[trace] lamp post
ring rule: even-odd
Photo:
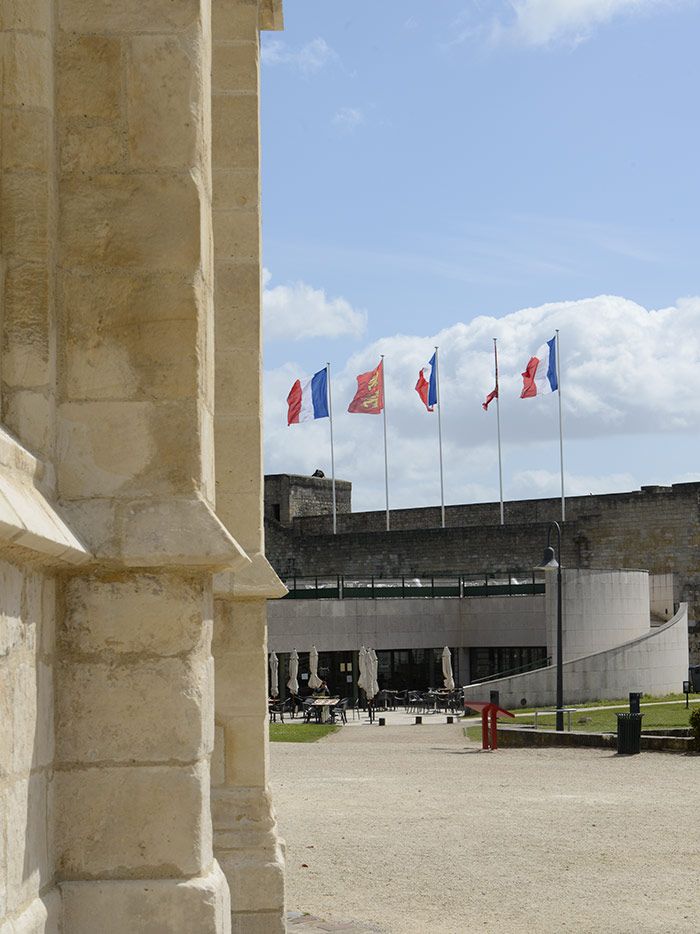
[[[563,628],[562,595],[561,539],[561,529],[560,524],[554,521],[549,524],[547,536],[547,544],[542,561],[541,568],[557,568],[557,641],[556,664],[557,668],[556,677],[556,731],[563,732],[564,728],[563,705]],[[556,555],[551,543],[551,534],[554,527],[557,533],[557,550]]]

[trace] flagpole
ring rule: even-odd
[[[441,402],[440,379],[438,357],[439,348],[435,346],[436,387],[437,391],[438,426],[439,448],[440,481],[441,499],[441,522],[443,530],[446,526],[445,519],[444,484],[443,459],[442,432],[441,423]]]
[[[504,516],[503,476],[502,467],[501,427],[500,422],[500,402],[499,377],[497,347],[497,339],[493,338],[494,348],[495,370],[496,401],[497,421],[498,451],[499,475],[500,505],[500,525],[505,525]]]
[[[389,494],[388,467],[387,429],[386,402],[386,387],[384,365],[384,354],[380,355],[382,366],[382,387],[383,405],[382,409],[383,413],[384,443],[385,475],[386,511],[386,530],[390,531]]]
[[[562,401],[561,376],[560,355],[560,338],[559,329],[555,329],[556,343],[556,363],[557,375],[558,397],[559,419],[560,447],[561,492],[561,517],[563,523],[565,520],[565,494],[564,471],[563,434]]]
[[[326,365],[329,411],[330,438],[331,458],[332,484],[332,504],[333,526],[333,535],[337,534],[337,515],[335,474],[334,453],[333,418],[330,361]]]

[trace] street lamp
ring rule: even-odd
[[[562,595],[561,539],[561,526],[554,520],[549,524],[547,536],[547,545],[544,552],[541,568],[557,568],[557,643],[556,664],[557,668],[556,679],[556,731],[563,732],[564,728],[563,705],[563,628]],[[554,527],[557,533],[557,550],[556,555],[551,543],[551,534]]]

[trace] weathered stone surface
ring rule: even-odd
[[[61,145],[61,168],[65,173],[80,172],[104,172],[123,164],[125,158],[122,134],[119,128],[112,125],[100,125],[94,126],[78,123],[64,129]]]
[[[129,156],[131,164],[137,167],[150,166],[181,168],[191,165],[194,160],[202,129],[201,76],[190,67],[192,57],[191,42],[177,36],[139,36],[132,40],[128,74]]]
[[[19,109],[14,111],[6,111],[3,120],[3,143],[1,155],[3,169],[44,172],[48,171],[49,167],[51,125],[49,115],[41,111]]]
[[[255,169],[258,165],[259,156],[258,111],[257,99],[253,96],[232,96],[216,95],[212,100],[213,130],[213,163],[218,168],[238,168]]]
[[[247,39],[257,42],[258,30],[258,0],[240,0],[236,3],[214,3],[212,11],[213,25],[213,34],[217,40],[226,40]]]
[[[63,119],[78,117],[109,121],[120,117],[121,93],[121,71],[122,43],[118,39],[92,35],[69,36],[59,51],[58,65],[59,73],[57,103]]]
[[[47,804],[47,775],[40,772],[16,781],[3,791],[7,804],[7,821],[5,827],[7,842],[7,906],[9,913],[18,910],[51,880]]]
[[[64,907],[64,921],[69,934],[94,934],[94,918],[100,917],[100,934],[148,934],[172,934],[176,932],[196,932],[200,934],[218,934],[228,929],[230,906],[228,888],[220,868],[215,863],[208,874],[187,881],[157,880],[64,883],[61,887]]]
[[[71,266],[143,267],[183,272],[197,268],[200,255],[200,205],[197,185],[192,178],[145,175],[99,175],[86,178],[67,178],[62,187],[62,212],[60,216],[60,228],[63,263]]]
[[[232,260],[256,261],[260,253],[261,246],[260,239],[260,218],[255,212],[245,211],[216,211],[214,215],[214,232],[215,254],[216,259],[225,262]]]
[[[123,577],[77,577],[68,579],[64,586],[65,615],[60,637],[63,649],[70,654],[91,655],[96,653],[137,654],[167,656],[202,650],[210,634],[203,619],[211,624],[212,610],[208,593],[199,577],[178,575],[171,572]]]
[[[25,31],[48,32],[51,21],[51,4],[45,0],[0,0],[0,27],[4,30],[11,30],[15,29]]]
[[[7,173],[3,176],[1,190],[3,211],[0,220],[2,235],[3,251],[10,256],[17,256],[24,260],[45,261],[48,247],[48,182],[45,176]]]
[[[5,41],[4,70],[4,84],[3,93],[5,106],[22,108],[33,107],[50,108],[52,91],[51,47],[47,38],[43,36],[22,32],[6,33]]]
[[[9,269],[5,278],[5,304],[3,326],[3,380],[14,387],[34,387],[48,384],[53,374],[49,369],[50,353],[50,335],[48,277],[46,270],[40,264],[23,264]]]
[[[258,87],[258,58],[257,54],[258,46],[257,41],[251,39],[251,46],[214,43],[212,61],[212,88],[213,92],[232,90],[236,92],[247,91],[253,94],[257,93]]]
[[[66,274],[62,279],[61,292],[65,313],[65,338],[75,350],[68,357],[66,369],[66,398],[78,400],[112,400],[116,398],[138,400],[194,398],[197,394],[198,364],[197,344],[199,300],[197,283],[185,284],[177,274],[154,276],[130,276]]]
[[[186,661],[180,658],[154,659],[125,663],[121,661],[65,663],[58,669],[57,692],[57,727],[59,740],[57,752],[61,761],[86,763],[146,761],[151,762],[187,762],[210,755],[213,745],[213,672],[211,659],[206,657]]]
[[[200,15],[200,0],[88,0],[58,0],[58,12],[62,28],[68,31],[134,33],[149,31],[161,33],[181,30],[195,25]]]
[[[56,811],[56,839],[58,872],[65,878],[159,878],[198,875],[211,864],[211,825],[209,815],[209,764],[201,763],[195,766],[169,767],[165,766],[75,769],[57,772],[54,779],[56,796],[61,805]]]
[[[6,391],[1,403],[6,426],[31,449],[39,453],[47,453],[50,446],[54,416],[53,400],[42,390],[21,389],[14,391]]]

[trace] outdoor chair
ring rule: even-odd
[[[271,721],[276,722],[277,717],[279,714],[280,722],[284,724],[284,714],[291,712],[292,701],[291,697],[284,700],[276,700],[270,703],[268,708]]]
[[[423,710],[423,696],[420,692],[414,691],[407,691],[406,709],[407,713],[416,713]]]
[[[318,711],[320,710],[314,706],[314,702],[315,698],[312,697],[304,699],[302,707],[302,716],[305,723],[310,723],[313,716],[318,722],[319,718]]]
[[[347,697],[342,699],[330,709],[331,722],[335,723],[337,717],[343,724],[347,724],[347,711],[349,703],[349,699]]]

